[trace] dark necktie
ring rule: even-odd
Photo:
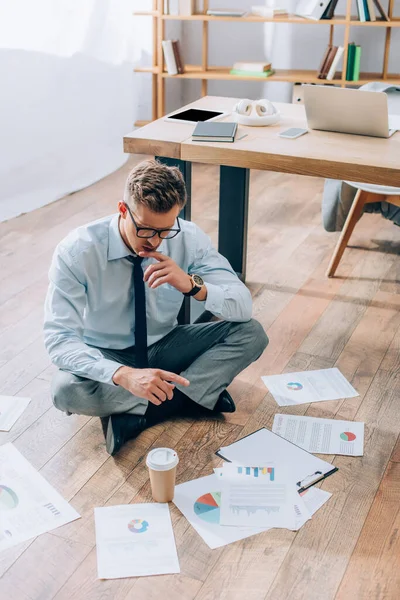
[[[145,286],[143,278],[143,272],[141,264],[143,259],[142,257],[127,256],[128,260],[133,264],[133,281],[135,308],[135,350],[137,366],[139,368],[144,368],[148,367],[147,345],[147,330],[146,309]]]

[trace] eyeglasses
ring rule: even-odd
[[[142,238],[152,238],[157,235],[162,239],[171,239],[175,237],[180,233],[181,229],[178,216],[177,221],[178,228],[164,229],[159,229],[143,227],[138,226],[136,222],[128,205],[125,202],[125,205],[129,213],[136,230],[137,237]]]

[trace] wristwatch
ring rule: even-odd
[[[191,275],[189,274],[193,287],[190,291],[183,294],[184,296],[189,297],[196,295],[202,288],[204,285],[204,280],[199,275],[195,274]]]

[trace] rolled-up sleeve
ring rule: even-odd
[[[199,275],[204,279],[207,289],[207,297],[204,303],[206,309],[216,316],[227,321],[242,322],[250,320],[252,313],[252,300],[250,292],[240,280],[229,263],[212,245],[210,238],[196,226],[196,246],[193,261],[189,268],[190,273]]]
[[[54,254],[49,274],[50,282],[45,302],[44,335],[45,346],[53,363],[60,369],[82,377],[109,384],[114,385],[112,378],[115,372],[121,365],[114,361],[105,358],[100,351],[87,345],[83,339],[83,317],[86,304],[86,290],[84,278],[78,266],[63,248],[57,248]]]

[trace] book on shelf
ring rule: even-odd
[[[331,0],[299,0],[296,6],[295,15],[314,20],[320,20],[325,12]]]
[[[380,0],[356,0],[356,4],[358,16],[360,22],[372,21],[373,22],[377,20],[377,13],[379,13],[381,20],[388,21],[390,20],[388,15],[382,5]]]
[[[325,11],[321,17],[321,19],[327,19],[329,20],[334,18],[334,12],[336,8],[338,1],[339,0],[331,0],[328,5]]]
[[[270,69],[271,70],[261,72],[259,71],[252,71],[236,69],[232,68],[229,72],[230,74],[239,76],[248,77],[268,78],[270,76],[274,74],[274,70]]]
[[[245,71],[258,72],[262,73],[270,70],[272,65],[268,62],[252,61],[238,61],[234,63],[232,68],[236,70],[241,70]]]
[[[326,79],[331,67],[338,49],[338,47],[333,45],[329,47],[329,52],[327,53],[327,57],[322,69],[318,77],[318,78],[322,79]]]
[[[261,5],[251,6],[251,14],[257,16],[268,18],[272,18],[276,16],[283,15],[287,15],[288,13],[287,8],[271,7]]]
[[[370,21],[375,22],[376,20],[376,14],[375,12],[373,0],[367,0],[368,11],[369,13]]]
[[[386,21],[390,21],[389,17],[387,13],[381,3],[380,0],[373,0],[374,4],[378,11],[381,16],[382,20]]]
[[[359,81],[360,68],[361,50],[361,46],[357,45],[353,43],[349,43],[348,46],[347,62],[346,71],[346,81]]]
[[[222,9],[215,8],[217,9],[208,9],[207,11],[207,15],[214,16],[239,17],[242,17],[246,15],[248,11],[245,11],[237,9]]]
[[[344,51],[344,47],[340,46],[339,46],[335,54],[330,68],[326,76],[327,81],[328,80],[333,80],[335,74],[338,69],[339,62],[343,55]]]
[[[353,68],[354,62],[355,48],[355,44],[353,43],[349,43],[348,46],[347,62],[346,69],[346,80],[348,81],[352,81],[353,79]]]
[[[184,72],[184,65],[181,52],[180,49],[180,45],[178,40],[172,40],[172,45],[175,59],[176,67],[179,75],[180,74]]]
[[[172,40],[163,40],[162,45],[165,62],[168,74],[173,75],[178,75],[178,70],[174,52]]]
[[[324,69],[327,59],[332,47],[332,45],[328,45],[325,51],[320,65],[318,74],[318,78],[322,79],[322,74],[324,71]]]
[[[210,122],[198,122],[192,134],[192,141],[203,142],[233,142],[234,140],[237,129],[237,122],[220,122],[212,121]]]

